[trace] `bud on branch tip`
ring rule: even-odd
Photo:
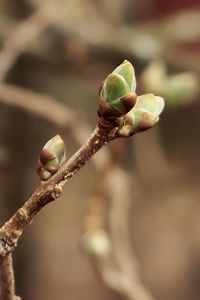
[[[99,111],[98,112],[99,116],[104,118],[110,120],[121,117],[125,114],[132,109],[136,101],[136,95],[135,93],[136,83],[134,71],[132,64],[126,60],[122,64],[115,69],[105,80],[102,85],[100,89]]]
[[[47,180],[54,174],[55,174],[65,161],[65,146],[64,142],[60,136],[58,135],[57,135],[51,139],[46,143],[41,152],[39,158],[38,163],[37,172],[40,177],[41,180]]]
[[[156,96],[152,94],[148,94],[140,96],[137,96],[135,92],[136,86],[136,81],[134,69],[131,63],[126,60],[122,64],[117,67],[105,80],[101,85],[99,95],[100,93],[99,108],[98,113],[100,117],[104,118],[105,120],[112,121],[121,120],[116,123],[119,127],[117,131],[117,135],[123,137],[129,136],[138,132],[146,130],[154,126],[159,120],[159,116],[164,108],[164,99],[160,97]]]

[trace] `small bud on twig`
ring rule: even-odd
[[[164,99],[161,97],[155,96],[152,94],[148,94],[137,97],[136,103],[134,107],[124,118],[124,125],[120,126],[117,132],[117,135],[121,137],[127,137],[139,132],[149,129],[155,125],[158,121],[159,120],[159,116],[163,110],[164,108]]]
[[[58,134],[46,143],[40,154],[40,156],[38,162],[37,172],[40,177],[41,180],[48,180],[52,175],[56,173],[65,160],[65,146],[64,142],[60,136]]]
[[[123,116],[132,109],[135,104],[136,100],[135,87],[136,89],[136,83],[134,71],[132,64],[126,60],[122,64],[115,69],[105,80],[100,88],[99,95],[100,93],[99,107],[98,114],[105,119],[110,120],[118,118]]]

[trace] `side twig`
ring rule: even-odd
[[[154,299],[147,287],[143,283],[138,270],[138,262],[133,249],[130,239],[129,225],[132,199],[130,196],[130,183],[127,174],[115,163],[110,159],[108,163],[99,170],[98,183],[92,196],[89,201],[88,210],[84,223],[84,232],[83,239],[84,245],[88,253],[92,256],[95,266],[105,285],[130,300],[152,300]],[[135,192],[137,195],[137,186]]]
[[[131,208],[132,197],[130,195],[130,183],[127,175],[122,169],[117,166],[113,166],[110,173],[108,181],[109,185],[108,184],[110,198],[111,202],[109,222],[110,224],[110,234],[112,239],[113,247],[113,254],[116,258],[116,262],[122,275],[121,278],[121,282],[123,294],[130,300],[152,300],[154,299],[150,292],[147,288],[142,282],[138,269],[138,262],[134,253],[130,238],[130,229],[129,224]]]

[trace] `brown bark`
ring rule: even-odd
[[[12,259],[12,255],[10,253],[2,262],[0,266],[0,273],[1,291],[0,299],[3,300],[20,300],[20,298],[16,296],[15,295],[15,283],[14,276]]]

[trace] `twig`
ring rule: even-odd
[[[1,299],[4,300],[20,300],[20,298],[16,296],[15,295],[15,282],[13,269],[12,254],[9,254],[3,261],[0,266],[0,273],[1,291]]]
[[[102,120],[100,120],[94,132],[84,145],[48,182],[42,182],[31,197],[14,215],[10,220],[8,220],[0,230],[0,259],[4,259],[9,253],[13,251],[17,244],[19,238],[28,224],[30,224],[34,217],[45,205],[59,197],[62,192],[62,185],[69,180],[103,145],[115,137],[115,127],[109,123]],[[150,298],[144,298],[147,293],[145,295],[145,290],[136,276],[132,278],[139,284],[134,292],[131,286],[131,281],[129,277],[129,269],[125,267],[125,268],[117,272],[115,267],[111,275],[107,264],[108,260],[104,258],[105,259],[100,258],[100,267],[103,267],[102,271],[102,275],[108,282],[111,286],[119,286],[117,289],[125,294],[131,299],[132,295],[136,295],[140,293],[142,299],[152,299]],[[117,280],[112,282],[111,277],[115,279]]]
[[[57,127],[64,132],[69,131],[77,143],[78,145],[82,145],[86,139],[90,132],[90,130],[86,123],[82,119],[82,126],[76,126],[76,118],[74,112],[65,105],[58,102],[52,98],[29,90],[11,85],[5,84],[0,85],[0,103],[4,105],[18,108],[23,110],[33,115],[35,115],[49,122]],[[95,156],[93,160],[95,167],[99,168],[101,166],[107,162],[109,156],[108,151],[104,149],[103,161],[99,156]],[[4,272],[4,276],[12,273],[13,275],[13,270],[11,269],[9,274]],[[3,261],[4,265],[7,260],[7,257]],[[48,111],[47,113],[46,106],[48,102]],[[14,300],[20,300],[19,297]],[[7,289],[9,289],[9,285],[7,285]],[[9,280],[7,277],[7,284]]]
[[[100,119],[94,131],[86,142],[64,165],[57,173],[46,182],[41,182],[34,193],[29,199],[4,225],[0,230],[0,260],[4,259],[7,255],[15,249],[17,242],[27,225],[31,223],[33,219],[39,212],[43,207],[52,201],[56,200],[62,193],[62,186],[81,169],[90,158],[100,149],[108,142],[114,137],[114,128],[111,124]]]
[[[0,87],[0,104],[17,108],[25,111],[31,114],[39,117],[49,122],[57,127],[64,132],[68,130],[78,145],[82,145],[86,139],[90,132],[90,128],[83,119],[81,126],[75,126],[76,118],[74,112],[65,105],[60,103],[51,97],[19,87],[7,84],[2,84]],[[96,263],[101,271],[102,276],[107,284],[110,288],[115,289],[119,286],[119,282],[121,282],[118,272],[114,272],[114,267],[109,259],[101,259],[100,258],[101,262],[97,259]],[[94,156],[92,161],[95,167],[100,170],[107,165],[111,158],[109,151],[105,147],[101,156]],[[47,113],[46,106],[48,102],[48,111]]]
[[[95,265],[97,268],[98,272],[101,277],[102,280],[107,287],[118,293],[122,295],[124,295],[124,290],[122,286],[122,278],[121,274],[114,263],[112,258],[110,255],[105,257],[96,255],[94,258]]]
[[[130,185],[128,177],[126,173],[120,168],[114,165],[108,177],[109,185],[109,191],[111,202],[109,222],[110,222],[110,232],[113,244],[113,250],[116,260],[118,266],[121,273],[121,282],[123,293],[130,300],[152,300],[154,299],[151,294],[142,282],[138,270],[138,263],[134,253],[133,248],[130,241],[129,228],[130,213],[131,209],[130,208],[132,200],[132,197],[130,197]]]
[[[110,159],[108,163],[100,169],[97,181],[98,183],[95,189],[94,194],[90,199],[88,213],[84,221],[85,229],[83,239],[87,241],[86,245],[89,245],[89,249],[88,253],[92,255],[93,260],[100,276],[105,284],[112,289],[124,296],[130,300],[152,300],[154,299],[141,280],[138,269],[138,263],[134,253],[130,239],[129,225],[132,197],[130,197],[130,186],[127,174],[111,159]],[[134,195],[137,195],[137,186],[134,190]],[[111,203],[108,203],[107,199],[108,193]],[[107,222],[110,225],[109,230],[106,226]],[[105,243],[109,238],[107,247]]]
[[[73,112],[67,107],[59,103],[52,98],[22,88],[6,84],[2,84],[0,88],[0,103],[21,109],[47,120],[61,129],[64,130],[68,129],[71,133],[77,143],[81,145],[86,136],[88,136],[90,130],[89,129],[85,122],[82,122],[82,126],[75,127],[75,116]],[[111,263],[111,258],[107,259],[98,257],[96,260],[96,265],[97,265],[103,279],[110,288],[114,289],[122,293],[122,289],[120,286],[121,281],[119,272],[115,268],[112,262]],[[100,170],[102,175],[102,169],[107,169],[108,164],[111,160],[111,156],[109,152],[104,148],[103,158],[98,157],[94,156],[93,162],[96,168]],[[106,174],[104,174],[100,181],[102,182],[102,188],[98,188],[99,192],[99,196],[101,195],[101,202],[104,196],[100,194],[105,192],[104,188],[106,183],[103,183]],[[46,107],[46,103],[48,103],[48,113],[44,107]]]

